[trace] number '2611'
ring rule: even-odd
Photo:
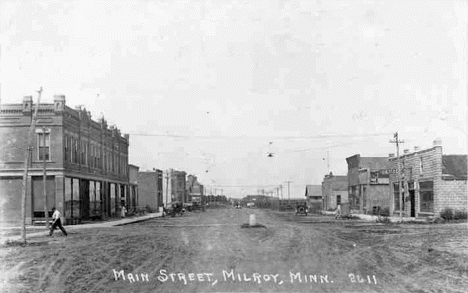
[[[375,275],[357,275],[350,273],[348,276],[351,282],[354,283],[364,283],[373,284],[377,284],[377,277],[376,279]]]

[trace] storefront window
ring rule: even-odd
[[[114,215],[116,211],[116,203],[115,205],[116,199],[116,184],[112,183],[110,185],[110,203],[111,215]]]
[[[89,195],[90,211],[90,215],[91,217],[95,216],[95,206],[96,202],[95,189],[95,182],[90,180],[89,183]]]
[[[101,210],[101,182],[96,182],[96,192],[95,190],[96,196],[96,205],[95,207],[96,211],[100,217],[102,211]]]
[[[420,211],[423,212],[431,212],[431,214],[434,210],[434,202],[433,185],[433,181],[429,181],[425,182],[420,182]]]
[[[81,217],[80,208],[80,183],[79,179],[75,179],[75,177],[72,182],[72,214],[71,218],[79,218]]]
[[[394,210],[400,210],[400,198],[399,189],[399,185],[398,183],[394,183],[393,185],[394,195]]]
[[[65,177],[65,205],[64,216],[67,218],[72,218],[72,179],[68,177]]]

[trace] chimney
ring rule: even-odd
[[[420,151],[420,147],[419,146],[415,146],[414,149],[415,153],[416,152]]]
[[[433,142],[433,146],[435,147],[438,146],[442,146],[442,142],[440,138],[436,138]]]
[[[404,154],[408,154],[409,153],[409,149],[404,149]]]
[[[30,113],[32,110],[32,105],[33,101],[32,96],[24,96],[23,99],[23,113],[26,114],[30,114]]]
[[[56,112],[60,112],[64,111],[65,101],[66,103],[65,95],[54,95],[54,111]]]

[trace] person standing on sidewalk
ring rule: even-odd
[[[122,205],[121,208],[121,218],[125,218],[125,215],[127,211],[125,205]]]
[[[335,218],[336,219],[340,218],[342,217],[341,210],[341,206],[342,205],[338,204],[336,209]]]
[[[56,227],[59,227],[63,234],[66,236],[68,235],[66,231],[62,225],[60,217],[60,213],[54,206],[52,209],[53,213],[52,218],[53,222],[51,227],[50,230],[49,236],[52,236],[54,231]]]

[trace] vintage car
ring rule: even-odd
[[[184,207],[183,206],[182,202],[172,202],[165,210],[165,214],[170,215],[174,218],[177,214],[182,216],[186,211]]]
[[[296,206],[296,215],[302,214],[307,216],[308,210],[307,204],[303,203],[298,203]]]

